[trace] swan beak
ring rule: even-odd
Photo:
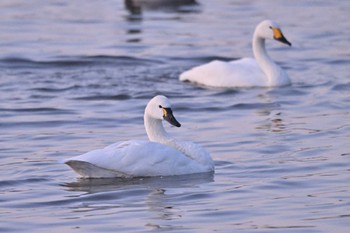
[[[173,115],[171,108],[162,108],[163,112],[164,116],[163,114],[163,119],[170,123],[172,125],[177,126],[175,127],[180,127],[181,125],[175,118]]]
[[[282,32],[279,28],[272,28],[273,32],[273,36],[275,40],[279,41],[290,46],[292,45],[284,36]]]

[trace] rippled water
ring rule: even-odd
[[[3,0],[0,4],[0,201],[0,232],[146,232],[151,231],[198,232],[348,232],[350,225],[350,93],[349,1],[219,1],[201,0],[196,4],[176,3],[156,4],[145,1],[138,7],[127,1],[43,1]],[[182,124],[181,128],[165,127],[176,137],[196,141],[209,150],[217,165],[215,174],[135,179],[79,179],[75,173],[57,161],[120,141],[130,139],[146,139],[143,123],[144,106],[155,94],[165,94],[171,99],[175,115]],[[290,48],[268,41],[269,53],[289,72],[293,85],[282,88],[218,89],[205,88],[178,81],[178,75],[184,70],[215,58],[234,59],[251,55],[251,36],[256,24],[267,17],[281,23],[285,35],[294,45]]]

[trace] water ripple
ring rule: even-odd
[[[93,96],[77,97],[72,99],[79,100],[94,101],[111,100],[127,100],[132,98],[133,97],[127,94],[108,95],[102,95],[102,94],[100,95]]]
[[[21,113],[28,113],[45,114],[49,115],[54,114],[73,114],[76,112],[72,110],[58,108],[46,107],[35,107],[33,108],[0,108],[0,112],[4,112]]]
[[[81,56],[71,57],[61,56],[63,57],[58,57],[47,60],[40,61],[25,58],[17,57],[12,57],[4,58],[0,59],[0,67],[9,68],[51,68],[55,67],[59,68],[70,67],[93,66],[131,66],[140,65],[144,66],[162,63],[158,60],[148,59],[144,59],[135,57],[125,56]]]

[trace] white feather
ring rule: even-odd
[[[265,39],[274,39],[272,27],[280,30],[278,25],[274,22],[266,19],[257,26],[253,38],[253,50],[255,58],[244,58],[228,62],[220,61],[216,60],[193,68],[182,73],[179,78],[182,81],[187,81],[208,86],[217,87],[226,87],[230,88],[239,87],[263,87],[282,86],[290,84],[290,80],[286,72],[271,59],[268,55],[265,48]]]
[[[214,170],[214,164],[208,152],[200,146],[191,142],[185,142],[179,141],[169,136],[165,131],[161,122],[162,116],[158,117],[157,114],[163,114],[159,109],[159,105],[167,105],[164,107],[170,107],[170,103],[162,96],[155,96],[147,106],[145,112],[145,124],[148,136],[156,141],[150,141],[134,140],[115,143],[104,148],[91,151],[79,156],[73,157],[64,161],[68,165],[79,174],[85,177],[92,177],[96,178],[107,177],[124,177],[163,176],[182,175],[186,174],[210,172]]]

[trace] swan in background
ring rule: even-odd
[[[228,62],[215,60],[209,63],[198,66],[182,73],[179,79],[182,81],[187,81],[213,87],[226,87],[230,88],[237,87],[273,87],[290,85],[290,80],[286,72],[271,59],[267,53],[265,47],[265,39],[274,39],[290,46],[292,45],[284,36],[278,24],[270,20],[265,20],[257,25],[253,37],[252,46],[255,59],[253,58],[244,58]]]
[[[68,165],[76,172],[84,177],[96,178],[111,177],[135,177],[158,176],[168,176],[210,172],[214,171],[214,163],[208,152],[203,148],[197,144],[190,142],[177,140],[168,134],[163,127],[162,121],[164,120],[177,127],[181,126],[172,113],[171,104],[165,96],[159,95],[151,99],[146,107],[144,115],[144,123],[149,140],[150,141],[136,140],[115,143],[104,148],[91,151],[79,156],[73,157],[64,161]]]

